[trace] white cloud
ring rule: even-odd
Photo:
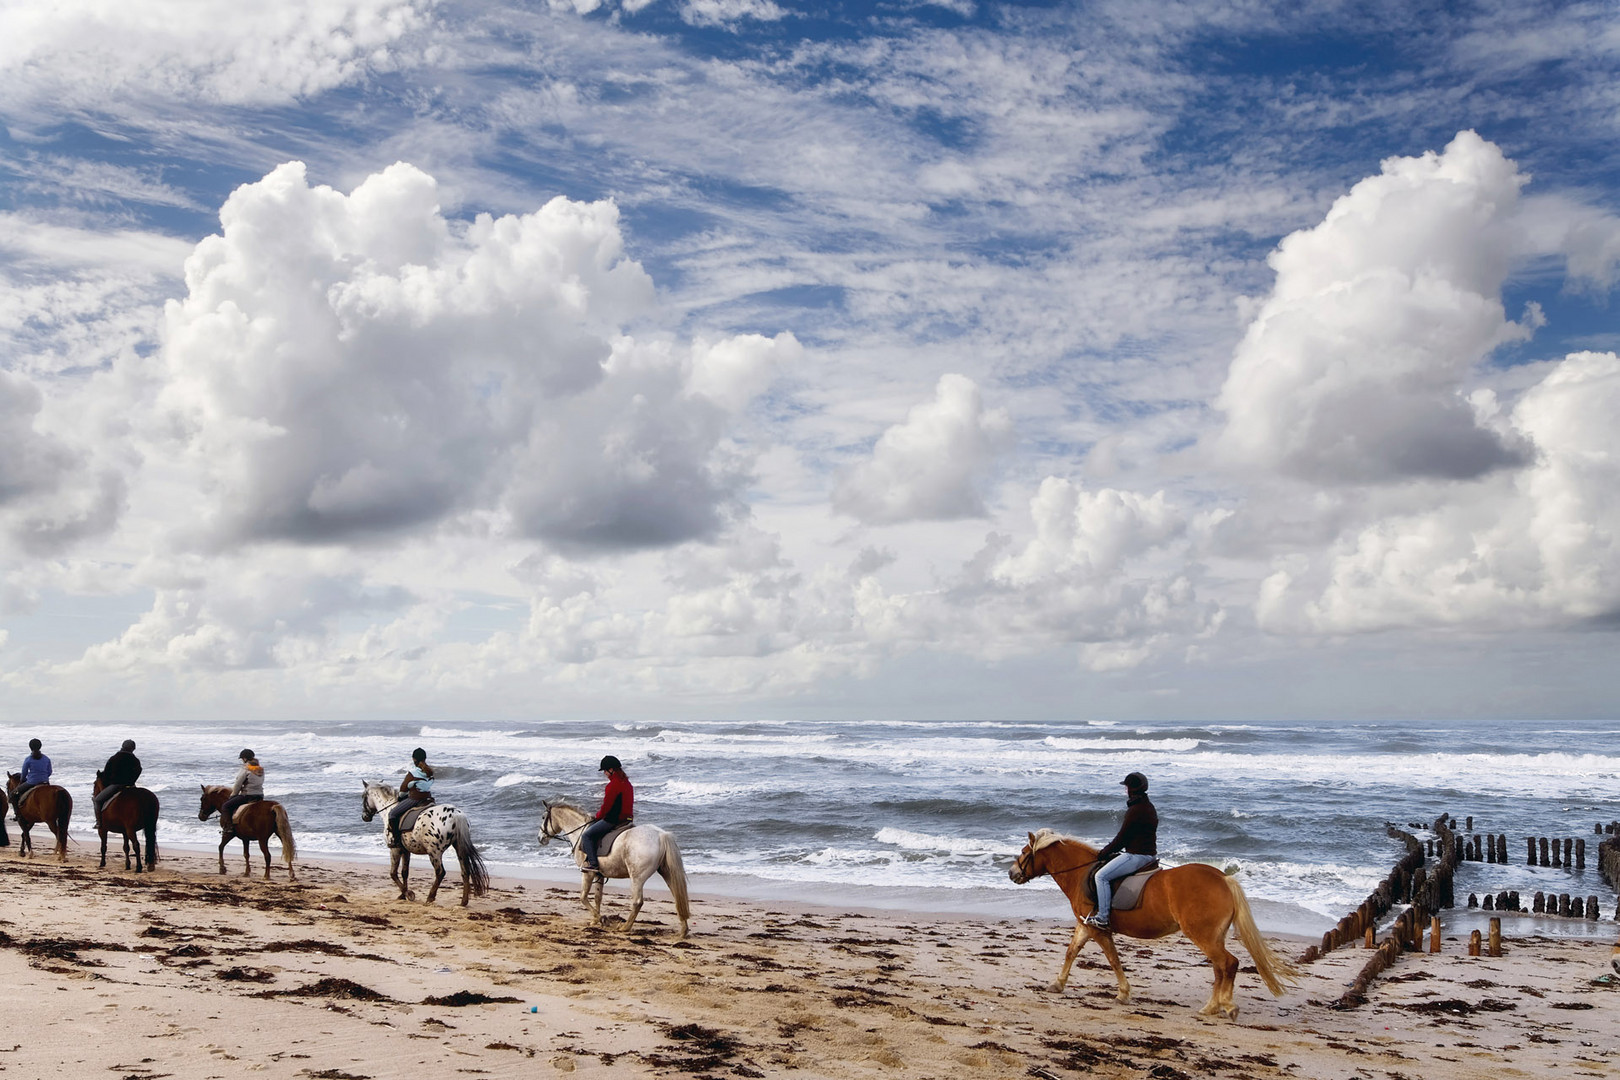
[[[1385,483],[1420,477],[1470,478],[1523,461],[1522,450],[1479,418],[1462,389],[1475,366],[1500,344],[1525,339],[1535,326],[1535,312],[1522,324],[1508,321],[1499,298],[1519,240],[1514,215],[1523,178],[1495,145],[1464,131],[1442,153],[1385,160],[1381,174],[1361,182],[1336,202],[1321,225],[1288,236],[1269,259],[1277,280],[1238,347],[1217,404],[1229,417],[1219,447],[1230,459],[1319,483]]]
[[[787,17],[788,12],[771,0],[685,0],[681,7],[681,15],[684,21],[699,26],[724,26],[745,19],[761,21],[777,21]]]
[[[1299,556],[1278,567],[1262,586],[1261,623],[1278,630],[1304,626],[1321,632],[1340,633],[1414,626],[1464,626],[1485,629],[1611,621],[1620,616],[1620,424],[1620,356],[1588,352],[1567,356],[1523,396],[1511,413],[1511,428],[1535,448],[1534,463],[1517,473],[1445,490],[1441,504],[1427,511],[1385,516],[1343,538],[1320,564]]]
[[[396,64],[399,40],[426,24],[432,0],[291,0],[270,4],[242,4],[227,0],[14,0],[0,8],[0,82],[15,106],[21,99],[48,100],[51,106],[103,108],[128,96],[194,100],[230,104],[283,102],[338,86],[370,70],[388,70]]]
[[[723,443],[730,415],[766,382],[777,359],[799,354],[791,334],[769,339],[751,335],[686,348],[661,339],[640,341],[623,333],[624,324],[649,313],[654,288],[638,264],[625,257],[615,206],[556,198],[534,213],[453,223],[441,216],[434,179],[403,163],[367,178],[349,195],[308,183],[302,164],[290,163],[232,194],[221,213],[222,233],[203,241],[186,264],[187,298],[167,305],[162,406],[174,419],[182,451],[207,496],[202,522],[214,542],[330,542],[431,529],[466,514],[494,514],[495,527],[584,549],[660,546],[715,533],[741,509],[736,495],[747,474],[747,456]]]
[[[958,374],[940,376],[933,400],[913,406],[904,422],[887,429],[876,443],[871,457],[848,470],[832,495],[835,509],[869,524],[888,524],[918,520],[940,520],[984,516],[987,512],[979,490],[994,459],[1009,448],[1012,427],[1005,410],[985,410],[979,389],[971,380]]]

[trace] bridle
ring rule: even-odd
[[[553,832],[552,814],[554,808],[548,804],[546,814],[542,823],[542,831],[541,844],[544,845],[554,838],[569,839],[575,834],[580,832],[592,823],[588,820],[571,830]]]
[[[1032,864],[1033,856],[1036,850],[1032,847],[1027,845],[1015,862],[1015,868],[1026,881],[1031,880],[1036,876]],[[1093,857],[1066,867],[1054,869],[1049,867],[1045,872],[1054,878],[1059,874],[1066,873],[1093,865],[1101,860]]]

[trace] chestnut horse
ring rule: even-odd
[[[56,838],[56,851],[59,861],[66,861],[68,830],[72,809],[72,795],[60,785],[44,784],[30,790],[15,811],[21,832],[20,856],[32,855],[33,848],[30,831],[34,824],[46,824]],[[22,782],[20,773],[8,773],[7,793],[15,792]]]
[[[141,832],[145,834],[146,845],[145,870],[155,869],[157,858],[155,835],[159,812],[159,800],[154,792],[130,784],[112,797],[102,809],[96,826],[101,842],[100,868],[106,868],[107,834],[113,831],[122,835],[126,870],[130,869],[130,849],[133,844],[135,858],[133,870],[138,873],[142,871]],[[105,787],[102,772],[97,770],[91,796],[99,794]]]
[[[297,881],[294,868],[295,846],[286,812],[280,802],[262,800],[245,803],[235,811],[234,833],[242,842],[246,867],[244,877],[252,874],[250,842],[257,840],[263,854],[265,880],[271,880],[268,841],[271,836],[279,837],[284,862],[287,867],[290,881]],[[198,819],[205,822],[232,796],[230,787],[203,785]],[[231,839],[225,836],[219,844],[219,874],[227,873],[223,852]]]
[[[1047,989],[1061,994],[1079,950],[1094,937],[1106,954],[1118,982],[1118,1001],[1129,1001],[1130,988],[1113,940],[1113,933],[1144,939],[1160,938],[1181,930],[1209,959],[1214,969],[1214,989],[1200,1013],[1235,1018],[1239,1010],[1232,1000],[1239,962],[1224,945],[1233,925],[1267,987],[1277,997],[1284,993],[1283,979],[1297,979],[1298,971],[1291,962],[1274,954],[1256,927],[1245,894],[1235,879],[1208,864],[1194,863],[1159,871],[1148,880],[1137,908],[1111,911],[1112,931],[1097,932],[1079,921],[1094,910],[1094,903],[1083,895],[1086,878],[1097,861],[1097,850],[1078,840],[1044,829],[1032,834],[1008,876],[1020,885],[1043,874],[1050,874],[1069,900],[1077,921],[1059,976]]]

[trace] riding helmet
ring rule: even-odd
[[[618,758],[611,755],[603,757],[599,766],[599,771],[622,770],[622,764]]]
[[[126,752],[133,752],[136,748],[136,744],[134,740],[130,739],[123,740],[121,747],[121,751]]]
[[[253,760],[256,756],[252,750],[244,748],[239,755],[239,759],[245,761]]]
[[[412,760],[418,762],[426,760],[427,753],[424,749],[419,747],[412,751]]]
[[[42,744],[41,740],[37,738],[32,738],[28,744],[30,751],[38,751],[42,749]]]
[[[1148,788],[1148,781],[1144,774],[1133,771],[1127,775],[1121,783],[1126,786],[1129,792],[1146,792]]]

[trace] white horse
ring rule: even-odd
[[[632,827],[618,836],[610,852],[599,855],[601,874],[612,878],[629,878],[631,882],[630,908],[621,931],[628,932],[634,924],[643,903],[643,885],[656,872],[663,878],[672,896],[680,923],[677,941],[687,937],[689,906],[686,879],[679,849],[672,834],[656,826],[642,825]],[[555,837],[569,838],[575,859],[583,873],[581,902],[592,914],[591,926],[600,925],[603,882],[586,867],[586,860],[580,845],[583,829],[593,820],[587,813],[569,804],[545,802],[546,812],[538,837],[542,847]]]
[[[400,886],[400,899],[416,899],[408,885],[409,863],[411,853],[426,855],[431,861],[435,872],[435,879],[425,903],[433,903],[446,872],[442,860],[443,851],[453,846],[461,869],[463,887],[461,905],[467,907],[469,894],[482,897],[488,888],[489,875],[482,857],[472,843],[470,825],[466,816],[453,806],[436,804],[423,809],[410,832],[402,832],[404,847],[397,846],[390,832],[387,839],[391,861],[390,878]],[[363,782],[362,820],[368,822],[394,805],[400,798],[397,788],[388,784]]]

